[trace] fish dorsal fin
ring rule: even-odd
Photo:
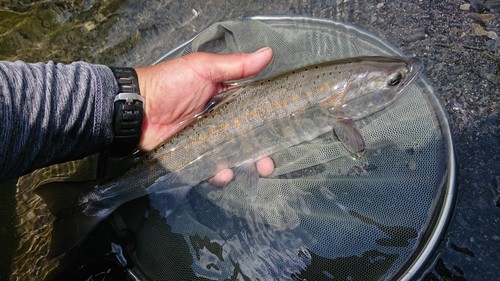
[[[257,82],[256,77],[249,77],[251,78],[247,78],[236,80],[232,80],[224,82],[224,84],[231,87],[235,87],[244,85],[255,82],[256,80]]]
[[[218,94],[213,97],[210,101],[208,101],[203,110],[196,114],[183,120],[182,120],[178,123],[178,127],[182,127],[186,124],[196,120],[205,116],[212,111],[222,105],[228,102],[233,99],[237,94],[239,88],[234,88]]]

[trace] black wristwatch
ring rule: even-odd
[[[144,112],[144,100],[140,93],[137,74],[133,68],[110,67],[116,79],[119,89],[118,93],[114,100],[114,138],[109,148],[110,155],[116,157],[123,157],[137,150],[137,146],[141,137],[143,116]]]

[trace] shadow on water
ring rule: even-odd
[[[385,238],[376,240],[376,243],[383,246],[392,247],[406,247],[410,245],[410,240],[414,239],[418,237],[418,232],[414,228],[402,226],[388,226],[377,222],[372,219],[365,216],[355,211],[350,211],[350,215],[369,225],[373,225],[383,232],[387,234],[389,238]]]
[[[311,264],[304,270],[296,274],[293,278],[299,280],[380,280],[381,277],[384,276],[398,257],[396,254],[383,253],[375,250],[363,253],[361,256],[355,256],[332,259],[326,259],[311,252]],[[328,268],[335,268],[335,271],[328,270]]]

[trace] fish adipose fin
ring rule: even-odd
[[[250,163],[246,163],[241,165],[234,168],[235,176],[242,180],[244,184],[248,189],[248,195],[252,203],[256,200],[258,192],[258,187],[259,175],[256,166],[254,162]]]
[[[51,213],[55,216],[55,220],[53,224],[52,236],[50,250],[48,257],[53,258],[57,257],[65,253],[82,241],[90,232],[107,214],[95,216],[88,216],[84,214],[82,205],[79,202],[80,196],[85,193],[94,188],[94,182],[69,183],[67,182],[52,182],[39,187],[36,192],[44,201],[48,206]]]
[[[152,207],[159,211],[161,216],[165,218],[169,216],[178,206],[179,204],[183,202],[189,192],[193,188],[190,186],[180,186],[152,193],[149,195],[151,208]]]
[[[359,129],[351,118],[345,114],[342,110],[337,109],[332,111],[333,115],[331,126],[332,124],[334,133],[338,138],[351,153],[359,157],[363,155],[365,151],[365,143],[362,135]]]

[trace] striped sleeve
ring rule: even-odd
[[[0,62],[0,181],[21,175],[40,167],[55,163],[76,159],[98,151],[113,140],[112,121],[113,99],[119,89],[110,68],[102,65],[96,65],[83,62],[75,62],[69,65],[51,62],[31,64],[18,61],[16,62]]]

